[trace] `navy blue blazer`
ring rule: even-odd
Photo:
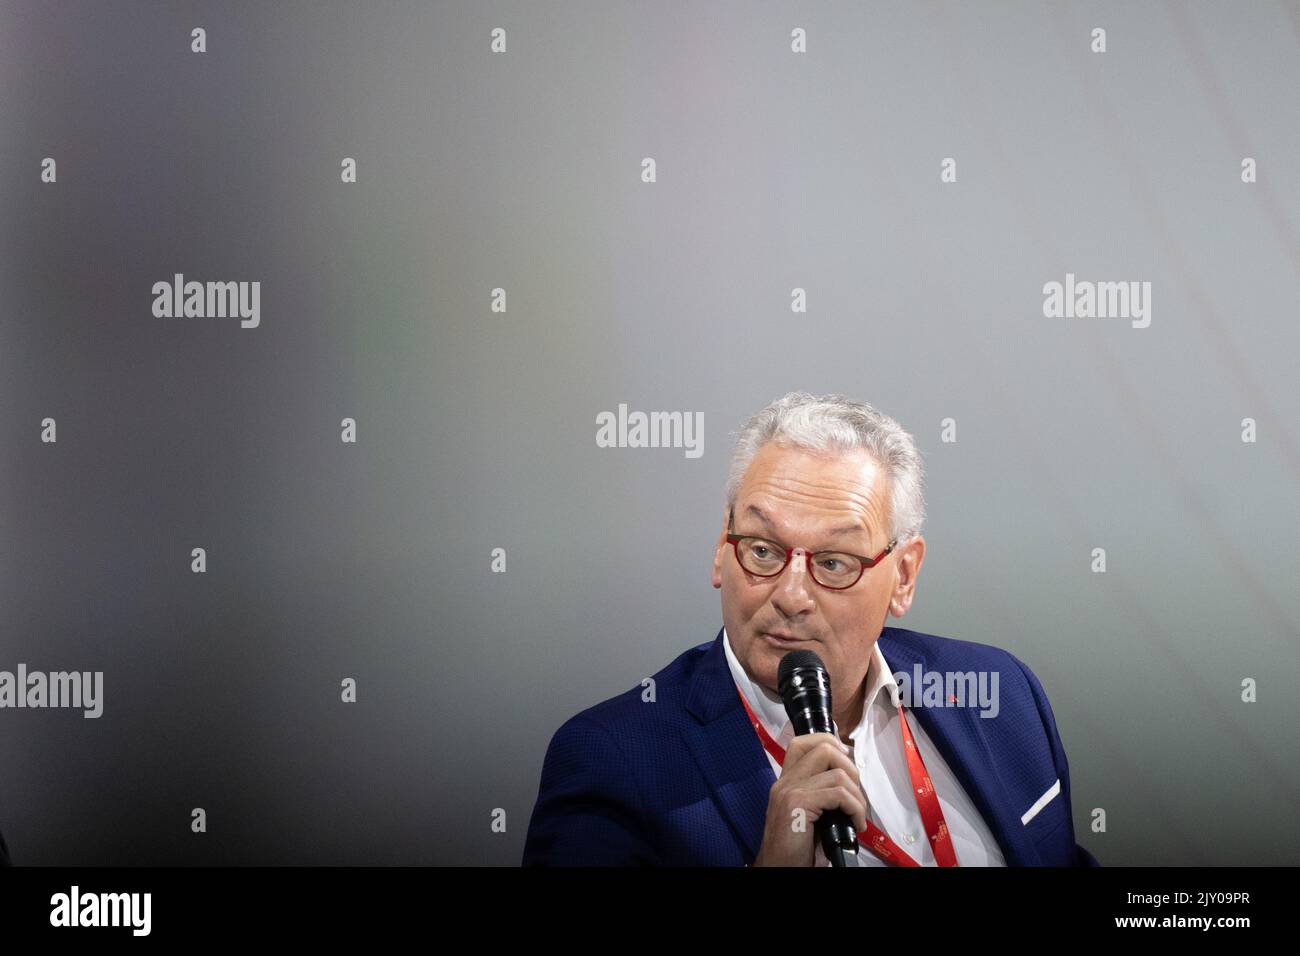
[[[715,639],[687,650],[654,676],[654,702],[645,701],[642,684],[574,715],[555,732],[545,755],[538,794],[525,842],[522,865],[644,865],[739,866],[753,862],[760,846],[774,773],[744,710],[725,658],[722,628]],[[908,715],[918,720],[978,808],[1010,866],[1098,866],[1096,858],[1075,842],[1067,760],[1047,697],[1035,675],[1011,653],[992,646],[884,626],[877,642],[892,672],[934,671],[998,671],[999,710],[996,717],[981,717],[977,706],[924,707],[914,700]],[[1021,819],[1059,780],[1059,791],[1025,824]]]

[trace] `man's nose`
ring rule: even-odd
[[[784,613],[792,615],[815,606],[813,591],[817,586],[809,575],[807,553],[803,548],[796,548],[792,550],[791,560],[778,579],[774,599]]]

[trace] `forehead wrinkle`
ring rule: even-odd
[[[859,524],[853,524],[831,529],[825,533],[830,535],[845,534],[864,531],[870,531],[870,527]],[[770,528],[775,529],[775,524],[765,512],[753,503],[746,508],[746,513],[751,513]]]
[[[765,481],[779,487],[788,485],[792,491],[817,497],[840,501],[846,497],[870,502],[874,497],[883,477],[883,472],[877,469],[871,473],[872,483],[863,490],[865,483],[859,480],[849,480],[841,482],[811,479],[791,470],[781,469],[762,477],[761,481]]]
[[[851,488],[830,486],[825,483],[817,483],[792,476],[766,476],[757,481],[753,490],[761,489],[767,484],[772,488],[765,493],[779,497],[793,494],[827,502],[844,510],[855,510],[845,505],[856,505],[869,520],[879,515],[884,500],[877,492],[881,482],[878,474],[877,481],[871,489],[864,493]]]

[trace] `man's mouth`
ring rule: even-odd
[[[782,632],[763,632],[761,636],[770,644],[777,647],[786,648],[796,648],[808,642],[807,638],[798,638]]]

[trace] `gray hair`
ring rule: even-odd
[[[912,437],[894,420],[864,402],[854,401],[838,394],[815,396],[806,392],[790,392],[751,417],[740,430],[731,460],[726,490],[728,507],[734,508],[743,476],[759,449],[770,441],[816,452],[846,451],[864,448],[887,474],[890,487],[891,539],[902,543],[918,535],[925,516],[924,493],[924,472],[921,457]]]

